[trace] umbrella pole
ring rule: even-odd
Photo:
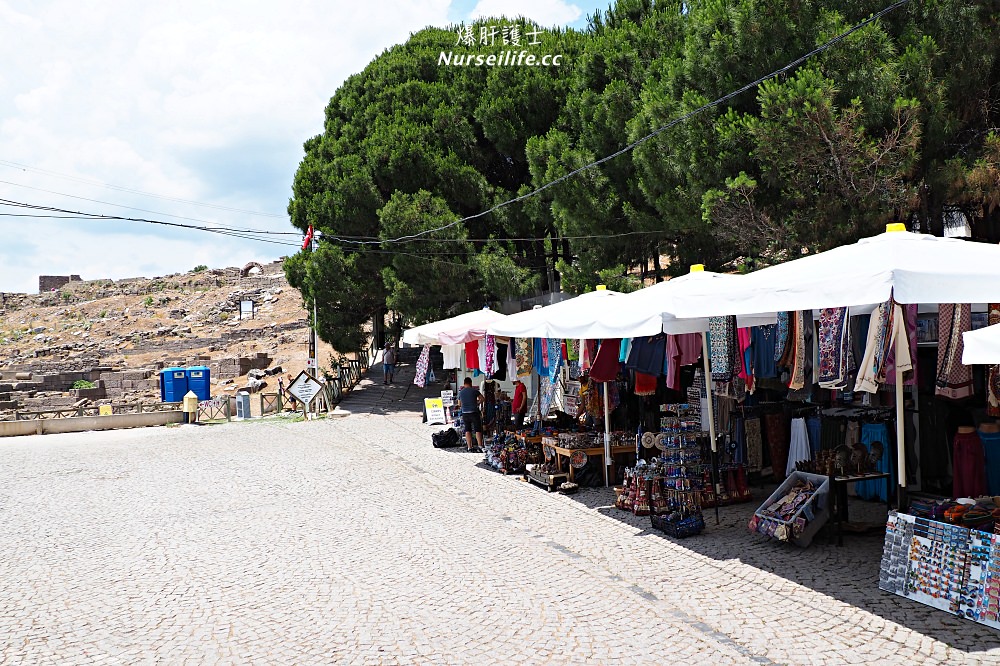
[[[707,332],[701,332],[704,376],[706,389],[707,404],[709,419],[709,426],[710,440],[712,455],[711,467],[713,488],[713,492],[716,496],[715,508],[716,520],[717,526],[720,522],[719,513],[719,503],[716,483],[717,475],[717,450],[715,420],[714,409],[709,362],[709,357],[707,339]]]
[[[609,382],[604,382],[604,395],[603,399],[604,403],[604,459],[605,463],[604,468],[605,487],[609,487],[609,476],[608,469],[612,463],[610,441],[610,425],[609,402],[609,397],[608,392]]]
[[[897,510],[902,510],[906,499],[906,471],[904,413],[903,382],[902,374],[899,369],[899,360],[903,351],[903,343],[908,344],[905,333],[901,333],[898,328],[895,337],[895,357],[896,361],[895,368],[896,434],[898,481]],[[902,332],[905,331],[905,323],[900,312],[894,318],[896,326],[903,326]],[[899,306],[893,306],[900,310]]]

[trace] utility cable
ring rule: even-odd
[[[80,183],[94,185],[122,192],[130,193],[163,200],[189,204],[213,209],[258,216],[282,219],[287,217],[286,215],[271,213],[266,213],[238,208],[155,194],[136,189],[105,183],[98,181],[35,167],[7,160],[0,159],[0,166],[11,168],[23,171],[36,173]]]

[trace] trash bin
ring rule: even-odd
[[[198,407],[199,403],[198,396],[192,391],[188,391],[183,397],[182,406],[182,410],[184,413],[184,423],[193,423],[197,422]]]
[[[250,405],[250,395],[246,392],[242,391],[237,393],[236,398],[236,415],[237,419],[247,419],[251,418]]]

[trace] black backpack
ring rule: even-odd
[[[449,428],[432,434],[432,443],[435,448],[446,448],[458,446],[461,440],[460,436],[455,428]]]

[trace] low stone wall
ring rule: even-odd
[[[184,413],[179,410],[174,411],[162,411],[138,414],[120,414],[105,416],[92,416],[55,419],[42,419],[26,421],[0,421],[0,437],[56,433],[64,433],[155,426],[184,422]]]

